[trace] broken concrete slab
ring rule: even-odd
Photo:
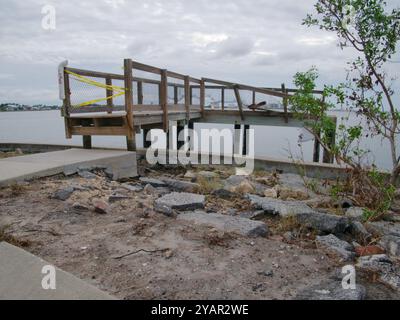
[[[235,216],[230,216],[224,215],[217,213],[208,213],[201,211],[196,211],[194,212],[187,212],[180,214],[177,218],[177,220],[182,220],[190,222],[194,224],[205,225],[212,227],[225,232],[232,232],[237,233],[244,236],[255,237],[261,236],[262,238],[268,234],[268,227],[264,222],[252,220]]]
[[[321,234],[329,234],[331,233],[337,235],[343,234],[345,232],[349,225],[347,218],[331,214],[323,213],[314,211],[316,212],[311,212],[301,213],[296,216],[298,222],[304,226],[313,229],[317,231]]]
[[[154,187],[167,187],[167,184],[163,181],[162,180],[148,177],[140,177],[139,179],[144,185],[148,185],[149,184]]]
[[[52,198],[55,199],[63,201],[67,200],[73,193],[75,189],[71,186],[57,190],[53,195]]]
[[[354,259],[355,258],[355,254],[353,250],[354,249],[352,245],[351,245],[345,241],[339,239],[335,236],[332,234],[325,236],[318,236],[316,237],[316,241],[317,245],[324,248],[330,252],[335,254],[337,255],[345,261],[349,261]]]
[[[372,235],[371,235],[360,221],[352,221],[349,228],[350,232],[356,239],[362,243],[366,243],[367,242],[371,239]]]
[[[357,284],[355,289],[343,289],[341,281],[327,281],[307,288],[298,293],[296,297],[297,300],[364,300],[366,296],[366,290],[364,286]]]
[[[174,210],[183,211],[191,210],[200,209],[204,208],[205,204],[205,196],[197,194],[181,192],[173,192],[163,196],[155,201],[155,205],[154,207],[156,211],[163,213],[167,215],[171,215]]]
[[[0,242],[0,299],[5,300],[103,300],[116,299],[95,287],[60,269],[55,268],[55,289],[44,289],[42,286],[43,279],[50,271],[43,272],[45,266],[53,266],[51,264],[34,255],[22,249],[9,244],[5,242]]]
[[[191,193],[196,192],[199,188],[200,186],[196,183],[174,179],[168,178],[163,178],[161,179],[166,185],[166,186],[176,191],[186,192],[190,192]]]
[[[360,257],[357,262],[356,267],[362,272],[372,273],[376,274],[378,281],[390,287],[395,290],[400,290],[400,268],[394,264],[392,260],[388,256],[384,254],[377,254],[379,255],[366,256]]]
[[[400,223],[398,223],[387,221],[379,221],[375,222],[370,222],[366,224],[366,228],[372,232],[374,232],[383,235],[390,235],[400,237]]]
[[[382,247],[386,249],[387,253],[392,256],[399,257],[400,257],[400,237],[395,236],[391,235],[386,235],[382,237],[379,243]]]
[[[0,159],[0,186],[7,186],[14,182],[49,176],[61,173],[65,171],[70,172],[74,170],[77,171],[79,166],[88,165],[96,165],[107,166],[112,173],[113,179],[118,180],[124,178],[128,178],[137,176],[137,166],[136,153],[132,152],[112,150],[88,149],[73,149],[33,154],[22,156]]]
[[[296,215],[301,213],[305,213],[316,212],[311,208],[302,202],[298,201],[285,201],[273,198],[269,198],[257,196],[258,195],[247,194],[245,198],[249,199],[252,205],[256,209],[262,209],[267,213],[275,215],[279,215],[283,217],[287,216]]]

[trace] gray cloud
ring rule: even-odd
[[[136,60],[198,77],[204,76],[264,86],[278,86],[283,82],[290,84],[294,73],[314,65],[318,66],[321,72],[321,81],[337,82],[345,76],[346,61],[355,55],[351,50],[340,51],[337,47],[333,35],[317,29],[309,29],[301,25],[301,21],[308,12],[312,12],[315,0],[255,0],[245,1],[199,0],[195,1],[173,0],[166,1],[156,0],[141,1],[137,0],[72,0],[68,1],[54,0],[9,1],[0,0],[2,26],[0,30],[0,102],[9,101],[28,103],[57,103],[57,83],[56,72],[58,63],[67,58],[72,66],[90,69],[121,73],[123,58],[130,57]],[[41,7],[46,4],[54,5],[56,10],[56,30],[47,31],[41,28]],[[400,72],[400,64],[392,64],[394,72]]]

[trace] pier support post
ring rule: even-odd
[[[241,125],[239,124],[235,124],[234,127],[234,132],[233,149],[233,153],[236,154],[241,154],[240,143],[241,129]]]
[[[177,132],[176,141],[177,150],[179,150],[185,143],[186,137],[183,137],[184,140],[180,140],[179,138],[181,134],[184,135],[184,126],[183,124],[178,122],[177,127]]]
[[[194,123],[193,121],[189,121],[188,124],[188,129],[189,145],[189,149],[190,151],[194,151],[194,131],[193,133],[194,127]]]
[[[313,162],[317,162],[318,163],[320,159],[320,145],[319,141],[315,138],[314,140],[313,155]],[[318,135],[319,137],[319,132]]]
[[[147,138],[150,132],[150,129],[143,129],[143,148],[145,148],[146,149],[151,147],[151,141],[147,140]]]
[[[90,135],[83,135],[82,139],[83,143],[83,148],[86,149],[91,149],[92,147],[92,140]],[[90,126],[90,120],[82,120],[82,126]]]
[[[250,126],[248,125],[244,125],[243,132],[243,138],[242,151],[242,155],[244,156],[249,154],[249,132]]]

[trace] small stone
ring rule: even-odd
[[[351,207],[347,209],[345,213],[345,216],[350,218],[353,219],[361,221],[364,219],[364,209],[360,207]]]
[[[101,214],[105,214],[108,213],[109,207],[109,205],[104,201],[100,199],[94,199],[92,202],[92,203],[94,207],[94,211]]]
[[[283,235],[283,238],[287,241],[289,242],[294,240],[295,238],[294,234],[292,232],[288,231],[289,232],[285,232]]]
[[[157,193],[157,189],[153,186],[150,184],[148,184],[143,188],[143,192],[150,195],[153,194]]]
[[[296,297],[297,300],[364,300],[366,296],[366,292],[365,288],[361,284],[357,284],[355,289],[344,289],[341,281],[333,280],[326,280],[319,284],[311,286],[305,289],[298,293]]]
[[[143,190],[143,187],[138,185],[133,185],[126,183],[125,183],[121,185],[121,187],[133,192],[139,192]]]
[[[129,199],[131,198],[131,197],[124,195],[118,194],[114,194],[110,196],[109,195],[108,201],[111,203],[118,201]]]
[[[72,206],[73,209],[77,211],[86,211],[90,209],[85,205],[82,204],[78,202],[75,202]]]
[[[272,269],[268,269],[260,272],[256,272],[260,275],[262,275],[268,277],[272,277],[273,275],[273,271]]]
[[[186,172],[184,176],[184,178],[190,179],[193,180],[191,179],[196,179],[196,175],[193,171],[190,170],[186,171]]]
[[[385,252],[386,251],[382,248],[378,246],[374,245],[370,245],[368,246],[359,246],[355,247],[355,252],[357,256],[368,256],[380,254],[384,254]]]
[[[309,199],[309,194],[305,191],[302,189],[293,189],[281,187],[278,187],[279,198],[283,200],[305,200]]]
[[[221,189],[212,190],[211,194],[217,197],[224,199],[229,199],[235,197],[235,194],[228,190],[219,188]]]
[[[355,255],[353,251],[353,246],[348,243],[345,241],[339,239],[335,236],[332,234],[325,236],[317,236],[316,239],[317,244],[340,257],[345,261],[353,260]]]
[[[67,200],[72,194],[74,192],[74,188],[72,187],[68,187],[61,189],[57,190],[53,196],[51,196],[55,199],[63,201]]]
[[[98,176],[97,175],[92,173],[88,171],[83,171],[79,170],[78,173],[79,176],[86,179],[94,179]]]
[[[173,251],[169,249],[165,251],[164,255],[166,259],[168,259],[172,257],[173,255]]]
[[[155,201],[155,210],[159,212],[164,213],[170,216],[173,210],[183,211],[188,210],[192,210],[204,208],[205,204],[205,196],[197,194],[189,193],[185,193],[173,192],[163,196]]]
[[[264,191],[264,195],[265,197],[274,198],[278,198],[278,192],[276,188],[269,188],[271,189],[267,189]]]
[[[142,177],[138,179],[144,184],[147,185],[149,184],[154,187],[165,187],[167,186],[165,182],[160,180],[161,179],[150,178],[146,177]]]
[[[367,242],[371,239],[372,235],[367,231],[363,224],[359,221],[353,221],[350,225],[350,231],[351,233],[356,239],[362,243],[366,243]]]
[[[195,192],[200,189],[199,188],[200,186],[196,183],[167,178],[163,178],[162,180],[165,184],[167,186],[172,189],[176,191],[187,192]]]
[[[208,171],[200,171],[197,173],[197,177],[200,177],[208,180],[212,180],[218,178],[218,174],[214,172]]]
[[[21,148],[16,148],[15,151],[16,154],[19,155],[23,155],[24,154]]]
[[[389,255],[397,257],[400,257],[400,237],[395,236],[391,235],[386,235],[382,237],[379,243],[381,245],[386,249]]]
[[[232,188],[231,191],[234,192],[244,194],[248,193],[252,193],[256,190],[254,188],[249,181],[245,180],[244,180],[237,186]]]

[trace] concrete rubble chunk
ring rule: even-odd
[[[74,188],[70,186],[69,187],[63,188],[58,190],[54,193],[52,197],[55,199],[63,201],[67,200],[72,194],[74,192]]]
[[[79,170],[78,173],[79,176],[85,179],[94,179],[98,176],[96,174],[92,173],[89,171],[83,170]]]
[[[396,223],[387,221],[379,221],[375,222],[370,222],[366,224],[366,228],[369,230],[382,235],[390,235],[398,237],[400,237],[400,223]]]
[[[123,200],[130,199],[131,197],[125,195],[119,194],[113,194],[109,196],[108,201],[111,203]]]
[[[283,217],[292,215],[296,215],[302,213],[314,212],[314,210],[307,205],[302,202],[298,201],[284,201],[277,199],[261,197],[256,195],[248,194],[247,193],[246,198],[249,199],[252,205],[256,209],[262,209],[267,213],[275,215],[279,215]]]
[[[227,199],[234,198],[235,196],[235,194],[229,190],[223,189],[219,188],[221,189],[216,189],[211,192],[211,194],[215,196],[223,199]]]
[[[125,184],[121,184],[121,187],[130,191],[135,192],[139,192],[143,190],[143,187],[138,185],[134,185],[127,183],[123,183]]]
[[[355,289],[344,289],[342,286],[342,282],[334,280],[330,282],[326,281],[316,285],[313,285],[299,292],[296,297],[297,300],[364,300],[366,297],[366,290],[364,286],[357,284]]]
[[[387,255],[383,254],[377,254],[379,255],[366,256],[360,257],[357,262],[356,267],[362,272],[373,273],[378,276],[378,281],[390,287],[395,290],[400,290],[400,267],[393,263],[393,262]]]
[[[149,184],[154,187],[165,187],[167,186],[165,182],[159,179],[152,178],[146,177],[140,177],[139,180],[145,185]]]
[[[372,235],[367,231],[363,224],[359,221],[352,221],[350,225],[350,231],[353,236],[359,241],[363,242],[363,243],[367,242],[371,239]]]
[[[353,260],[355,256],[355,254],[353,250],[354,249],[352,245],[351,245],[345,241],[339,239],[335,236],[331,234],[330,235],[324,236],[317,236],[316,238],[316,242],[318,246],[322,247],[335,254],[342,258],[345,261]]]
[[[318,212],[308,212],[302,213],[297,215],[296,217],[299,223],[309,228],[315,229],[321,234],[329,234],[331,233],[337,235],[343,234],[346,230],[348,228],[349,224],[348,220],[344,217],[331,214],[324,213]]]
[[[178,220],[182,220],[190,222],[194,224],[206,225],[225,232],[230,232],[237,233],[241,235],[250,237],[267,236],[268,232],[268,226],[263,222],[259,221],[255,221],[245,218],[234,216],[229,216],[217,213],[206,213],[202,211],[197,211],[193,212],[188,212],[180,214],[177,218]]]
[[[155,210],[159,212],[163,213],[167,215],[171,215],[174,210],[182,211],[200,209],[204,208],[205,204],[205,196],[197,194],[181,192],[172,192],[161,197],[155,200]]]
[[[107,214],[109,209],[109,205],[104,201],[100,199],[94,199],[92,202],[92,203],[94,207],[94,211],[101,214]]]
[[[400,237],[398,237],[390,235],[386,235],[382,237],[379,243],[382,247],[386,249],[387,253],[392,256],[399,257],[400,257]]]
[[[177,191],[188,192],[195,192],[199,189],[199,185],[196,183],[174,179],[168,178],[164,178],[160,179],[165,183],[165,185],[172,189]]]
[[[350,218],[353,219],[361,221],[363,220],[364,213],[363,208],[359,207],[351,207],[347,209],[345,213],[345,216]]]
[[[218,174],[214,172],[210,171],[200,171],[196,173],[197,177],[201,177],[202,178],[211,180],[217,178],[218,176]]]

